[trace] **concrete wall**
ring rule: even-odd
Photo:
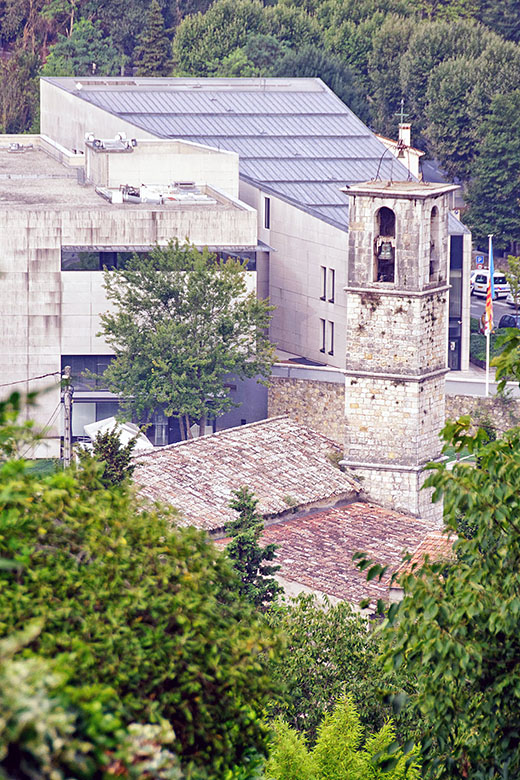
[[[56,86],[49,81],[42,78],[40,82],[40,128],[42,133],[48,136],[69,150],[85,151],[85,134],[89,132],[104,138],[114,138],[118,132],[125,132],[129,138],[136,136],[140,139],[153,139],[157,137],[148,132],[137,128],[132,124],[110,114],[106,111],[95,106]]]
[[[258,211],[258,237],[276,250],[270,254],[269,275],[269,300],[277,307],[274,313],[270,330],[271,339],[280,349],[321,363],[340,368],[345,366],[346,298],[344,288],[346,282],[347,254],[347,234],[310,215],[302,210],[245,182],[241,182],[240,197]],[[320,300],[321,292],[321,266],[335,270],[335,303]],[[321,352],[321,340],[320,319],[335,323],[334,355]],[[270,197],[270,229],[264,229],[264,197]]]
[[[219,151],[198,145],[185,142],[162,140],[145,141],[140,141],[132,151],[113,153],[87,147],[85,151],[87,178],[95,184],[101,186],[118,188],[122,183],[137,186],[143,184],[168,184],[178,181],[192,181],[199,185],[209,185],[226,193],[232,197],[237,198],[239,189],[239,156],[231,152]]]
[[[0,210],[0,273],[2,277],[2,297],[0,307],[0,374],[3,383],[23,381],[15,387],[22,391],[52,388],[39,396],[37,413],[30,409],[28,415],[44,426],[51,419],[47,451],[38,453],[47,456],[59,456],[59,415],[60,391],[58,383],[62,354],[105,354],[111,352],[98,335],[99,314],[107,308],[100,272],[61,271],[61,246],[149,246],[165,243],[174,236],[182,240],[187,236],[197,245],[256,245],[256,214],[251,209],[225,205],[147,208],[143,207],[110,206],[99,199],[100,207],[75,207],[73,202],[66,209],[53,209],[30,205]],[[26,379],[50,373],[57,375],[28,384]],[[248,274],[248,290],[255,289],[255,273]]]

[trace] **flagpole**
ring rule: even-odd
[[[488,328],[486,331],[486,365],[485,388],[485,397],[487,398],[489,395],[489,374],[490,352],[490,331]]]
[[[488,285],[486,293],[486,304],[485,315],[486,327],[485,331],[486,335],[486,367],[485,390],[485,397],[489,397],[490,350],[490,337],[493,326],[493,309],[494,287],[494,264],[492,246],[492,238],[493,234],[488,234],[488,268],[489,276]]]

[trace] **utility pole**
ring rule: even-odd
[[[63,401],[64,403],[64,435],[63,454],[64,466],[67,467],[71,465],[72,451],[72,404],[73,388],[71,384],[71,366],[66,366],[63,373],[64,389]]]

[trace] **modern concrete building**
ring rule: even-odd
[[[343,188],[370,180],[403,181],[415,179],[406,165],[412,161],[403,135],[402,158],[397,158],[320,79],[239,79],[137,78],[47,78],[41,80],[41,130],[70,150],[83,151],[85,134],[91,132],[111,138],[120,130],[138,138],[179,138],[238,153],[240,164],[240,198],[258,211],[258,237],[276,251],[257,260],[260,294],[268,295],[276,308],[269,333],[280,349],[292,355],[341,369],[345,367],[346,331],[346,285],[349,218],[348,196]],[[461,258],[457,247],[455,277],[450,307],[455,313],[450,319],[450,368],[467,370],[469,358],[469,285],[456,283],[470,275],[471,235],[453,215],[443,229],[462,241]]]
[[[133,142],[124,138],[103,143],[93,138],[86,142],[82,155],[69,151],[44,136],[3,136],[0,140],[0,236],[3,295],[0,310],[0,373],[4,389],[39,390],[37,423],[48,426],[48,440],[39,454],[60,456],[60,377],[62,366],[70,364],[77,379],[86,368],[99,373],[110,359],[111,351],[99,334],[100,314],[107,309],[101,268],[119,264],[129,252],[149,250],[155,244],[166,245],[171,238],[189,239],[195,244],[223,252],[257,252],[256,212],[238,199],[238,155],[182,141],[154,140]],[[76,388],[73,419],[73,434],[81,437],[84,424],[111,416],[117,408],[117,398],[79,378]],[[156,444],[170,441],[169,422],[159,413],[150,434]],[[256,273],[249,274],[251,290],[256,285]],[[148,189],[141,186],[143,182],[156,185]]]
[[[470,235],[451,211],[453,188],[419,183],[409,169],[318,79],[163,79],[141,78],[49,78],[41,80],[41,138],[10,139],[34,148],[10,151],[4,138],[5,180],[0,180],[10,206],[0,220],[19,219],[12,237],[7,238],[6,264],[21,302],[28,336],[13,336],[12,301],[2,315],[6,334],[4,363],[15,380],[57,371],[63,364],[100,371],[110,352],[97,336],[99,315],[105,306],[99,267],[116,263],[124,252],[147,251],[153,244],[187,236],[194,243],[254,260],[258,293],[276,305],[270,334],[288,363],[277,367],[270,393],[270,408],[290,413],[301,400],[316,430],[323,430],[315,412],[322,405],[335,430],[331,436],[343,445],[345,459],[360,466],[364,461],[353,451],[371,443],[357,441],[348,411],[351,373],[363,356],[360,324],[367,312],[359,307],[352,288],[353,274],[368,274],[363,301],[382,294],[371,287],[394,287],[384,293],[407,307],[407,294],[421,293],[443,273],[444,301],[434,324],[435,356],[422,343],[417,311],[407,317],[389,313],[375,349],[406,353],[412,340],[420,346],[412,372],[418,389],[427,373],[467,367],[469,342],[469,291]],[[353,196],[361,187],[384,187],[391,203],[405,190],[422,190],[418,202],[442,196],[442,208],[422,210],[412,198],[399,220],[399,229],[390,240],[369,207],[364,210],[360,228]],[[76,434],[86,421],[113,414],[115,401],[98,388],[97,395],[76,396]],[[424,512],[416,499],[393,486],[386,489],[376,475],[372,486],[380,503],[416,514]],[[184,186],[176,187],[177,200],[165,202],[156,197],[173,182],[193,182],[199,197],[189,198]],[[152,431],[156,444],[175,440],[175,431],[159,416]],[[12,175],[33,181],[34,195],[30,203],[19,195]],[[402,437],[423,436],[414,407],[413,422],[401,425]],[[417,470],[434,452],[418,446],[414,463],[395,462]],[[442,422],[439,400],[429,425],[429,441]],[[416,265],[403,289],[401,277],[405,253],[409,264]],[[241,419],[228,420],[229,425],[266,416],[259,409]],[[297,381],[283,372],[296,362],[300,371]],[[46,402],[45,414],[53,415],[53,401]],[[140,191],[140,203],[133,203],[134,188]],[[443,394],[442,379],[437,380],[436,392]],[[391,205],[376,208],[379,215]],[[309,364],[305,377],[301,363]]]

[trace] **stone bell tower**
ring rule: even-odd
[[[447,334],[449,271],[447,222],[452,192],[457,186],[407,182],[373,181],[345,189],[349,196],[349,256],[346,292],[347,302],[345,464],[361,477],[367,494],[382,505],[441,523],[443,505],[431,503],[431,492],[420,490],[425,477],[423,464],[440,456],[441,445],[438,435],[444,424],[444,382],[447,369]]]

